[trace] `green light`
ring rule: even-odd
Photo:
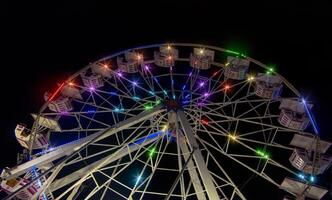
[[[227,53],[229,53],[237,55],[237,56],[241,54],[240,53],[230,50],[226,50]]]
[[[261,158],[268,159],[270,158],[270,155],[266,152],[262,150],[258,149],[256,150],[256,154],[260,156]]]
[[[144,108],[146,110],[151,110],[153,107],[152,103],[150,102],[146,104],[145,103]]]
[[[156,105],[158,105],[162,102],[161,101],[159,98],[156,102]]]
[[[154,156],[156,152],[156,148],[154,146],[152,149],[148,150],[149,153],[148,154],[149,158],[153,158],[153,156]]]

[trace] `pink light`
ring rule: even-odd
[[[204,86],[205,83],[203,82],[202,81],[199,85],[200,87]]]
[[[225,85],[224,89],[226,90],[230,89],[230,86],[229,85]]]
[[[120,77],[122,77],[124,75],[120,72],[119,72],[116,74]]]
[[[202,102],[198,102],[197,105],[200,106],[204,106],[204,103]]]
[[[204,93],[204,97],[210,96],[209,95],[209,93]]]
[[[149,70],[149,66],[147,65],[145,65],[145,69],[148,70]]]

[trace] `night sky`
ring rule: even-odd
[[[1,151],[0,168],[9,167],[16,164],[16,152],[21,151],[14,135],[14,128],[18,122],[31,122],[30,113],[36,112],[43,102],[43,95],[45,91],[52,91],[56,87],[56,83],[60,83],[83,66],[97,59],[120,50],[141,45],[165,42],[187,42],[207,44],[228,48],[235,48],[242,51],[249,56],[267,64],[275,64],[277,70],[287,79],[306,97],[313,101],[314,105],[313,111],[323,139],[332,141],[332,133],[329,127],[332,121],[331,57],[332,35],[331,27],[332,21],[332,5],[328,0],[317,2],[305,3],[301,1],[281,3],[281,1],[256,3],[242,3],[238,2],[216,3],[205,0],[203,1],[154,1],[150,4],[139,1],[111,1],[107,4],[89,1],[33,2],[1,1],[0,6],[0,18],[1,79],[1,93],[2,111],[0,126],[0,145]],[[331,171],[327,173],[332,175]]]

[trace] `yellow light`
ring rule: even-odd
[[[164,125],[162,129],[162,132],[166,132],[166,131],[168,127],[167,125]]]
[[[202,49],[198,52],[201,54],[205,53],[204,52],[204,50]]]
[[[227,66],[229,65],[229,62],[228,62],[224,65]]]
[[[228,135],[230,139],[235,140],[237,140],[237,136],[235,134],[231,135],[233,134],[230,134]]]
[[[171,46],[169,44],[167,47],[168,50],[171,50]]]
[[[255,79],[254,76],[249,76],[247,80],[250,81],[254,80]]]

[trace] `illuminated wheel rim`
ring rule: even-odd
[[[216,47],[203,45],[174,43],[145,46],[127,50],[104,58],[90,64],[69,78],[60,87],[76,88],[79,92],[82,98],[69,98],[72,109],[65,112],[54,112],[49,109],[49,104],[61,95],[59,91],[52,95],[41,109],[32,130],[41,130],[40,118],[49,118],[57,121],[61,130],[47,130],[51,145],[43,151],[46,155],[71,141],[76,141],[106,130],[111,130],[134,118],[137,122],[95,142],[93,138],[61,159],[52,161],[53,168],[46,173],[45,179],[53,177],[40,194],[41,198],[65,199],[74,197],[78,199],[165,199],[210,199],[216,197],[220,199],[263,199],[278,193],[284,177],[298,178],[299,171],[292,166],[288,159],[295,147],[288,145],[294,134],[311,135],[310,131],[296,130],[281,125],[278,121],[280,111],[278,107],[282,98],[300,100],[299,92],[286,80],[269,67],[242,54]],[[279,77],[283,85],[281,95],[273,98],[263,98],[257,95],[257,84],[254,78],[260,73]],[[228,66],[227,55],[247,60],[250,64],[249,69],[240,81],[224,76]],[[214,60],[209,63],[208,69],[190,67],[190,55],[194,47],[199,51],[215,51]],[[179,55],[167,58],[176,63],[159,67],[152,52],[159,51],[159,47],[179,50]],[[136,67],[124,70],[119,67],[118,57],[134,50],[139,61]],[[257,179],[264,180],[271,192],[270,194],[260,192],[261,188],[256,186],[257,191],[247,190],[249,184],[255,183]],[[99,74],[103,84],[98,87],[84,83],[84,76]],[[175,113],[176,123],[172,123],[170,115]],[[99,70],[103,67],[106,73],[101,75]],[[38,152],[32,150],[32,157]],[[71,182],[66,177],[71,177]]]

